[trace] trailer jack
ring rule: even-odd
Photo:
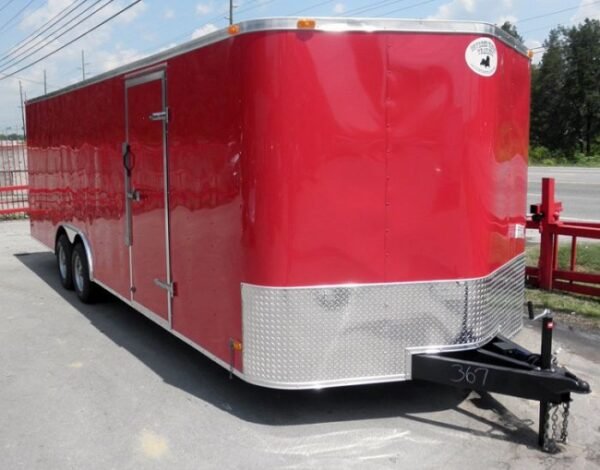
[[[572,393],[590,393],[590,386],[563,367],[558,366],[552,354],[552,332],[554,324],[550,311],[546,310],[540,315],[534,316],[532,308],[529,304],[529,314],[531,319],[542,319],[542,342],[540,355],[533,353],[502,336],[498,336],[480,348],[466,351],[415,354],[412,358],[412,378],[478,391],[493,392],[533,400],[540,401],[538,443],[544,451],[557,451],[557,443],[567,443],[569,408]]]

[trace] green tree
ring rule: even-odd
[[[539,65],[532,66],[531,144],[542,146],[572,159],[576,151],[591,155],[594,151],[600,136],[600,20],[586,19],[583,23],[569,28],[561,27],[553,29],[544,43],[545,52]]]
[[[525,42],[522,36],[518,33],[516,26],[509,21],[505,21],[500,28],[517,39],[521,42]]]
[[[0,132],[0,140],[23,140],[23,135],[18,134],[14,133],[8,134],[1,134]]]
[[[566,119],[566,115],[570,115],[569,104],[564,100],[565,80],[565,65],[564,50],[565,44],[559,29],[553,29],[544,43],[545,52],[540,63],[532,68],[531,124],[531,140],[534,145],[540,145],[552,150],[566,151],[572,146],[572,142],[567,142],[566,136],[570,134],[569,129],[570,119]]]
[[[570,103],[570,126],[568,132],[567,139],[576,149],[588,155],[592,154],[592,147],[600,133],[600,20],[586,19],[582,24],[569,28],[561,28],[567,46],[564,51],[565,68],[564,99]]]

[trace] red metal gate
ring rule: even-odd
[[[22,141],[0,141],[0,219],[18,216],[24,216],[28,211],[28,188],[27,157],[26,144]]]
[[[592,273],[576,272],[577,242],[579,238],[584,238],[600,240],[600,223],[560,220],[560,213],[562,209],[562,203],[555,200],[555,182],[553,178],[542,178],[542,202],[531,207],[532,216],[527,221],[527,229],[538,229],[541,237],[539,262],[537,267],[526,267],[527,282],[544,290],[560,290],[595,296],[600,296],[600,273]],[[558,269],[558,260],[559,236],[566,236],[571,237],[571,256],[568,270]]]

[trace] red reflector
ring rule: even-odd
[[[552,322],[548,322],[547,325],[547,329],[553,329],[554,325],[554,323]]]

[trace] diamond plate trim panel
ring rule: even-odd
[[[410,353],[419,350],[467,349],[484,343],[499,333],[511,337],[521,328],[524,298],[524,256],[519,256],[484,278],[465,280],[283,288],[242,284],[243,324],[243,377],[250,382],[276,388],[309,388],[410,379]]]

